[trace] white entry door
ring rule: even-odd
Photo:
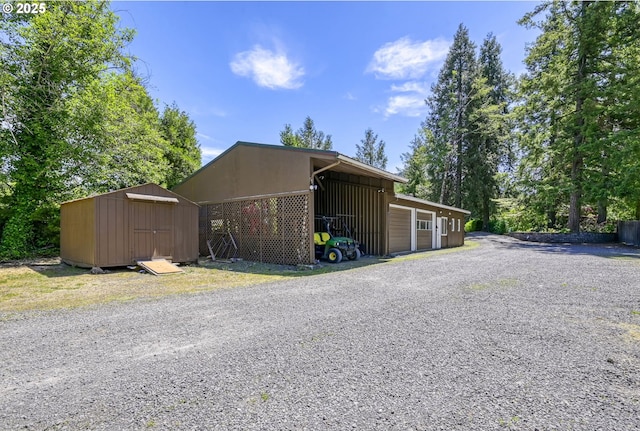
[[[440,249],[442,247],[442,243],[441,239],[443,226],[443,218],[441,217],[437,217],[437,223],[435,235],[435,247],[436,249]]]

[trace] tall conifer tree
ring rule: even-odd
[[[521,88],[524,103],[519,110],[522,130],[521,145],[524,155],[521,165],[521,175],[526,200],[542,203],[537,209],[546,208],[551,223],[561,205],[569,205],[567,227],[574,232],[579,232],[583,204],[588,203],[598,206],[599,221],[605,221],[609,199],[622,197],[621,191],[630,192],[631,199],[640,202],[640,195],[627,185],[638,183],[637,176],[627,172],[638,172],[638,89],[638,38],[640,30],[637,6],[626,2],[546,2],[520,20],[522,24],[540,29],[542,33],[529,49],[526,61],[528,71],[522,80]],[[542,14],[544,19],[535,21]]]
[[[378,141],[378,135],[374,133],[372,129],[368,128],[365,132],[365,138],[361,140],[361,144],[356,144],[357,151],[356,155],[356,159],[375,167],[382,169],[386,169],[387,159],[385,152],[385,144],[384,140]]]

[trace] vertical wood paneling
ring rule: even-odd
[[[380,180],[328,171],[323,182],[325,190],[318,188],[314,194],[314,201],[316,210],[315,215],[324,215],[349,214],[353,216],[347,219],[355,238],[363,244],[368,254],[378,255],[385,254],[382,236],[386,230],[380,224],[383,220],[381,214],[384,210],[381,206],[383,202],[382,198],[384,194],[377,191],[383,186],[375,184]],[[315,226],[315,231],[325,230],[317,220]]]
[[[60,235],[60,254],[62,259],[66,262],[72,264],[83,264],[87,266],[93,266],[97,258],[97,254],[95,249],[96,221],[95,215],[96,211],[96,202],[92,199],[84,199],[82,200],[66,203],[61,205],[60,225],[61,230]]]
[[[154,205],[163,205],[165,209],[172,209],[169,213],[161,212],[158,220],[165,235],[162,241],[164,247],[157,252],[172,257],[174,261],[182,262],[198,260],[198,206],[180,197],[178,204],[164,204],[131,200],[126,197],[127,192],[159,196],[176,197],[175,194],[155,184],[147,184],[100,195],[92,198],[64,203],[61,207],[61,257],[67,262],[83,266],[97,266],[104,267],[129,265],[135,258],[153,256],[153,236],[141,233],[140,226],[152,233],[153,220],[150,227],[144,225],[155,216],[153,211]],[[146,204],[134,212],[133,203]],[[177,249],[173,246],[177,241],[181,246]]]

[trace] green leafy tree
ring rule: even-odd
[[[167,141],[167,150],[165,157],[169,163],[169,172],[166,179],[167,187],[171,188],[179,183],[195,171],[201,165],[201,152],[199,144],[196,137],[196,126],[184,111],[180,110],[175,103],[170,106],[166,106],[160,119],[160,129],[162,137]]]
[[[91,193],[99,193],[148,182],[166,185],[174,172],[166,155],[172,152],[169,141],[163,136],[159,114],[151,98],[139,78],[134,77],[131,73],[117,74],[110,73],[104,75],[74,100],[72,105],[73,123],[82,125],[74,138],[84,143],[84,162],[78,172],[68,179],[77,195],[84,196]]]
[[[128,64],[121,50],[131,40],[132,32],[117,28],[117,17],[106,2],[88,1],[84,2],[60,1],[47,3],[46,13],[26,17],[16,15],[4,16],[0,23],[0,98],[2,118],[1,154],[3,175],[11,188],[6,219],[0,241],[0,254],[9,257],[24,257],[37,243],[42,232],[37,232],[38,215],[45,209],[55,207],[60,197],[65,195],[66,186],[65,181],[77,164],[78,157],[83,151],[83,143],[70,138],[73,133],[66,127],[69,123],[69,101],[91,84],[108,68],[122,68]]]
[[[401,159],[404,166],[400,173],[408,179],[408,183],[399,185],[399,191],[405,194],[424,199],[429,199],[429,191],[430,187],[426,170],[427,162],[427,149],[425,144],[424,129],[420,129],[418,136],[416,134],[410,144],[410,151],[401,155]]]
[[[374,133],[372,129],[368,128],[365,132],[365,137],[361,140],[361,144],[356,144],[357,151],[356,155],[356,159],[362,162],[381,169],[386,169],[388,159],[385,153],[385,142],[382,140],[378,141],[378,135]]]
[[[324,132],[316,130],[313,120],[308,116],[307,116],[302,127],[294,133],[290,125],[286,123],[284,130],[280,132],[280,139],[282,144],[286,146],[325,150],[332,150],[332,144],[331,135],[325,135]]]

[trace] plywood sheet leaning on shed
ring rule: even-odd
[[[138,261],[137,264],[144,269],[154,275],[161,275],[177,273],[183,273],[184,271],[180,268],[164,259],[156,259],[158,260],[142,261]]]

